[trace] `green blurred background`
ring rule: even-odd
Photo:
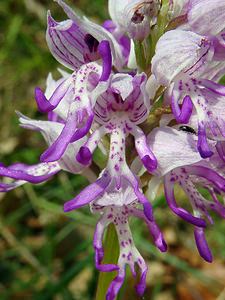
[[[52,299],[79,300],[95,300],[98,272],[94,269],[92,239],[96,216],[91,215],[88,208],[66,215],[62,211],[63,202],[72,198],[88,183],[84,177],[61,173],[47,183],[35,186],[28,184],[6,194],[0,194],[0,299],[21,299],[48,300]],[[0,0],[0,147],[0,161],[7,164],[19,161],[31,164],[36,162],[46,146],[39,134],[19,128],[15,109],[32,118],[44,118],[37,111],[33,95],[35,86],[45,87],[45,80],[49,71],[57,76],[56,70],[59,65],[49,52],[45,41],[46,11],[50,9],[54,17],[59,20],[67,18],[54,1],[38,0]],[[174,216],[167,208],[163,197],[161,192],[154,205],[157,222],[162,229],[169,245],[169,252],[161,255],[154,247],[145,225],[135,219],[131,221],[136,244],[149,265],[149,272],[147,280],[147,290],[143,299],[148,300],[215,300],[225,300],[225,222],[215,216],[215,225],[207,230],[208,239],[215,259],[211,265],[202,261],[195,248],[192,228]],[[97,22],[102,22],[107,17],[107,2],[103,0],[76,0],[67,2]],[[139,299],[134,292],[133,279],[128,276],[118,299],[129,300]],[[187,203],[184,195],[178,192],[183,206]]]

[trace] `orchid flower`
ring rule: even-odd
[[[186,221],[194,226],[194,233],[197,247],[200,254],[206,261],[212,262],[212,255],[205,239],[204,230],[207,224],[205,220],[206,218],[212,225],[213,221],[209,213],[210,209],[225,219],[225,206],[218,200],[218,195],[225,193],[225,174],[224,163],[221,159],[218,154],[213,155],[209,160],[203,160],[199,154],[197,148],[196,136],[192,134],[169,127],[161,127],[153,130],[148,137],[148,144],[151,146],[158,161],[158,167],[154,174],[164,181],[165,196],[169,206],[174,213]],[[174,194],[174,184],[179,185],[187,195],[193,210],[193,214],[178,206]],[[206,199],[198,190],[201,187],[208,191],[210,196],[211,200]],[[165,152],[164,148],[164,144],[168,144]]]
[[[191,116],[195,113],[197,117],[198,135],[198,148],[201,155],[204,158],[211,156],[213,153],[209,148],[206,136],[208,129],[216,140],[222,140],[225,136],[225,127],[223,109],[223,98],[225,95],[225,91],[224,87],[204,76],[204,72],[207,72],[207,66],[212,60],[214,52],[213,44],[207,38],[189,31],[176,30],[172,30],[163,35],[156,46],[156,53],[152,61],[152,70],[158,82],[165,86],[169,86],[168,95],[173,113],[178,123],[184,123],[188,124]]]
[[[140,0],[131,0],[121,1],[109,0],[108,4],[109,6],[109,13],[113,21],[118,27],[118,31],[127,32],[132,39],[143,40],[149,35],[150,31],[150,26],[156,23],[157,17],[160,8],[161,0],[150,0],[146,1]]]
[[[138,208],[138,204],[137,197],[134,192],[130,187],[128,187],[120,191],[113,190],[110,192],[104,193],[99,199],[92,202],[91,207],[92,212],[95,213],[102,214],[96,226],[93,243],[95,251],[95,260],[96,268],[104,272],[110,272],[114,270],[118,271],[117,275],[111,283],[108,289],[106,297],[107,300],[114,300],[125,279],[125,269],[126,265],[130,266],[133,276],[136,277],[135,265],[137,264],[141,271],[140,281],[136,288],[137,293],[141,296],[143,295],[146,285],[147,266],[143,258],[136,248],[134,242],[128,221],[129,217],[133,216],[142,219],[148,227],[157,248],[162,252],[166,251],[167,247],[162,234],[154,220],[149,220],[141,209]],[[102,241],[105,228],[111,223],[114,224],[117,232],[120,250],[118,265],[102,264],[102,260],[104,256],[104,251]]]

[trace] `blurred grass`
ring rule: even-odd
[[[96,288],[98,272],[94,269],[92,243],[92,238],[96,217],[91,214],[88,208],[65,215],[62,210],[63,203],[72,198],[88,183],[82,176],[61,173],[48,183],[36,186],[27,185],[9,193],[0,195],[0,299],[28,299],[41,300],[46,299],[85,300],[94,299]],[[22,0],[5,0],[0,2],[0,111],[1,115],[0,140],[0,160],[7,164],[18,161],[22,161],[31,164],[37,162],[40,155],[45,148],[45,144],[39,134],[21,129],[18,125],[15,109],[20,111],[32,118],[43,118],[37,111],[33,95],[34,87],[38,85],[44,88],[46,76],[50,71],[54,72],[59,65],[49,53],[45,40],[46,10],[50,8],[54,17],[59,20],[63,20],[65,16],[61,9],[53,1]],[[225,241],[224,237],[225,223],[215,217],[215,226],[206,231],[215,259],[215,263],[209,266],[200,259],[195,249],[192,228],[176,218],[167,208],[162,194],[154,205],[156,219],[163,230],[169,243],[170,248],[168,254],[160,254],[153,246],[147,230],[143,224],[136,220],[132,220],[132,227],[135,234],[135,240],[141,252],[149,264],[148,287],[144,300],[192,299],[200,300],[217,299],[224,287],[225,269]],[[90,17],[100,22],[107,16],[106,1],[101,0],[95,1],[79,0],[81,1],[67,1]],[[120,300],[131,300],[138,299],[133,288],[133,280],[129,276],[119,296]]]

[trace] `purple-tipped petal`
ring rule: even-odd
[[[73,136],[76,129],[77,124],[75,115],[71,115],[67,120],[67,122],[64,126],[63,129],[58,137],[50,147],[42,154],[40,158],[42,162],[51,162],[59,160],[62,156],[66,150],[67,147],[71,141],[71,139]]]
[[[102,242],[105,228],[107,227],[110,222],[109,219],[104,217],[104,214],[97,223],[95,230],[93,241],[93,246],[95,250],[95,263],[96,267],[99,271],[106,272],[118,271],[119,269],[120,268],[116,265],[112,264],[102,264],[102,261],[104,257],[104,252]]]
[[[221,176],[215,171],[209,168],[201,166],[186,166],[185,168],[187,172],[191,175],[193,175],[204,178],[208,181],[214,184],[216,188],[217,188],[222,191],[225,192],[225,178]]]
[[[143,164],[149,172],[153,172],[157,167],[157,161],[155,157],[154,159],[148,155],[145,155],[145,156],[141,158],[141,160]]]
[[[157,167],[157,162],[156,158],[148,146],[146,137],[144,133],[140,128],[136,126],[132,126],[131,134],[134,136],[135,140],[135,147],[141,160],[143,164],[150,173],[154,171]]]
[[[94,117],[94,114],[92,113],[88,116],[87,120],[82,128],[77,129],[77,130],[73,136],[71,140],[71,143],[76,141],[80,139],[86,135],[89,131],[92,125]]]
[[[225,143],[223,142],[217,142],[216,147],[216,149],[221,159],[225,162]]]
[[[86,166],[90,164],[92,159],[92,154],[88,148],[83,146],[82,146],[79,151],[76,157],[77,161],[82,164]]]
[[[210,80],[205,79],[201,79],[199,84],[205,87],[211,91],[219,95],[224,96],[225,96],[225,86],[219,84]]]
[[[154,221],[152,205],[151,204],[141,191],[140,192],[138,181],[136,178],[127,178],[129,182],[130,182],[134,189],[134,192],[137,197],[137,198],[143,206],[144,215],[145,215],[147,219],[151,222]]]
[[[35,98],[39,111],[45,113],[45,112],[49,112],[53,110],[55,107],[49,102],[45,96],[43,91],[38,87],[36,87],[35,90]]]
[[[140,297],[143,296],[144,293],[146,288],[146,278],[148,269],[147,268],[143,271],[142,272],[141,276],[140,281],[136,286],[135,289],[136,287],[136,291],[137,293]]]
[[[195,227],[194,234],[196,243],[199,253],[204,260],[210,263],[213,261],[212,253],[211,252],[207,243],[204,232],[204,229]]]
[[[8,167],[0,166],[0,176],[15,179],[15,181],[14,182],[6,183],[0,183],[0,192],[5,192],[13,189],[27,182],[33,183],[36,184],[43,182],[49,179],[55,174],[60,171],[61,168],[59,167],[58,163],[43,163],[29,166],[24,164],[18,163]]]
[[[123,274],[120,274],[114,278],[109,287],[106,295],[106,300],[115,300],[116,296],[117,296],[122,285],[124,281],[125,277],[125,271],[124,269],[121,273]]]
[[[167,245],[165,241],[162,233],[159,228],[155,222],[147,222],[149,228],[152,236],[153,236],[154,242],[158,249],[162,252],[166,252],[167,250]]]
[[[171,105],[172,111],[178,123],[180,123],[187,124],[191,116],[193,109],[193,104],[191,99],[188,95],[184,97],[181,107],[179,105],[173,94],[172,93]]]
[[[77,161],[84,165],[87,165],[91,163],[92,157],[94,151],[98,145],[102,137],[107,133],[108,133],[108,129],[104,126],[102,126],[95,130],[92,134],[88,139],[88,140],[80,149],[76,157]]]
[[[100,54],[103,61],[103,68],[101,76],[99,80],[102,81],[107,81],[109,78],[112,68],[112,57],[111,53],[110,44],[108,41],[104,40],[100,42],[98,49],[99,54]]]
[[[164,180],[164,184],[165,196],[168,204],[171,210],[176,214],[186,221],[194,225],[201,227],[206,227],[206,223],[205,220],[202,219],[194,216],[184,209],[177,206],[177,204],[174,195],[174,183],[170,181],[170,175],[166,175]]]
[[[200,154],[202,158],[207,158],[212,156],[213,154],[213,152],[211,150],[207,141],[206,130],[204,124],[201,122],[200,121],[198,128],[198,140],[197,147]]]
[[[103,258],[104,253],[102,249],[95,248],[95,264],[97,269],[102,272],[109,272],[118,271],[119,269],[119,267],[117,265],[113,264],[103,264],[101,263]]]
[[[98,197],[102,195],[109,184],[111,180],[109,176],[104,174],[104,175],[95,182],[91,184],[88,186],[83,190],[73,199],[69,201],[64,204],[64,211],[67,212],[77,209],[89,203],[94,200]]]
[[[46,99],[44,92],[38,87],[36,87],[35,92],[35,98],[38,108],[40,112],[45,113],[53,111],[58,105],[62,99],[63,99],[71,85],[71,77],[69,77],[62,81],[56,88],[48,101],[47,97]]]

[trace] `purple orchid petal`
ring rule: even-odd
[[[154,171],[157,167],[157,162],[156,158],[148,146],[146,137],[144,133],[139,127],[135,126],[134,125],[130,133],[134,136],[135,140],[135,147],[141,160],[143,164],[150,173]]]
[[[186,166],[185,169],[189,174],[197,176],[204,178],[209,181],[215,185],[215,187],[224,192],[225,192],[225,178],[221,176],[215,171],[209,168],[201,166],[196,166],[196,165],[194,166]]]
[[[212,198],[214,202],[214,203],[209,202],[210,209],[212,209],[214,211],[220,216],[225,219],[225,207],[222,205],[217,197],[216,193],[220,194],[215,190],[217,189],[208,189],[209,193],[210,193]]]
[[[146,217],[142,211],[138,209],[132,209],[132,210],[131,214],[135,216],[136,217],[143,219],[147,225],[152,236],[154,240],[154,242],[157,248],[162,252],[166,252],[167,250],[167,245],[165,241],[162,233],[157,225],[155,221],[150,222]]]
[[[45,112],[49,112],[53,110],[54,110],[55,107],[50,103],[52,102],[49,102],[45,96],[43,91],[38,87],[36,87],[35,90],[35,98],[39,111],[44,113]]]
[[[86,121],[83,127],[78,129],[77,130],[71,139],[70,143],[71,142],[72,143],[80,139],[86,135],[89,131],[92,125],[94,118],[94,114],[92,113],[91,112],[89,116],[88,116]]]
[[[124,281],[125,277],[125,270],[122,270],[113,280],[110,285],[107,292],[106,296],[106,300],[115,300],[116,297]]]
[[[84,146],[82,146],[79,151],[76,157],[77,161],[82,164],[86,166],[90,164],[91,163],[92,155],[92,154],[88,148]]]
[[[196,243],[199,253],[204,260],[210,263],[213,261],[212,253],[211,252],[208,245],[205,237],[204,230],[203,228],[199,228],[195,227],[194,234]]]
[[[224,23],[223,21],[225,17],[225,5],[224,1],[218,0],[192,0],[188,10],[188,24],[192,30],[201,34],[211,36],[215,36],[224,29]]]
[[[18,181],[25,181],[22,183],[28,182],[36,184],[43,182],[47,180],[60,171],[61,168],[59,167],[58,163],[43,163],[29,166],[24,164],[18,163],[8,167],[0,166],[0,176],[15,179],[16,181],[8,184],[9,183],[1,183],[1,187],[0,191],[5,191],[10,190],[16,187],[21,184],[17,182]]]
[[[102,264],[102,261],[104,257],[104,252],[102,242],[104,234],[105,228],[109,225],[110,221],[110,220],[107,216],[105,219],[104,214],[97,223],[95,230],[93,241],[93,246],[95,250],[95,264],[97,269],[103,272],[119,271],[119,267],[117,265],[111,264]]]
[[[143,210],[146,217],[150,222],[154,221],[152,205],[151,204],[148,200],[140,190],[138,181],[134,176],[133,178],[127,177],[128,182],[133,186],[135,195],[137,196],[137,198],[143,206]]]
[[[197,147],[200,154],[202,158],[207,158],[212,156],[213,154],[213,153],[210,148],[207,141],[206,131],[204,123],[200,121],[198,127],[198,140]]]
[[[79,27],[80,31],[90,35],[99,42],[103,41],[104,40],[109,41],[112,52],[113,60],[113,62],[117,69],[121,69],[121,68],[124,64],[124,58],[122,54],[121,48],[120,46],[112,34],[105,29],[101,26],[92,22],[86,18],[80,18],[64,1],[60,0],[56,0],[58,3],[63,9],[69,18],[70,19],[74,21]],[[97,60],[99,55],[100,54],[93,52],[95,53],[89,53],[91,60],[92,61]],[[94,59],[91,57],[94,56]]]
[[[195,135],[189,134],[181,130],[176,129],[171,127],[166,127],[160,126],[160,127],[153,129],[147,138],[148,140],[148,144],[156,157],[158,164],[156,171],[154,173],[159,176],[163,176],[173,170],[179,167],[196,163],[202,160],[196,146]]]
[[[71,139],[73,136],[76,129],[77,123],[76,116],[73,114],[68,117],[67,122],[64,126],[63,129],[58,137],[50,147],[42,154],[40,158],[42,162],[51,162],[59,160],[65,152],[67,147],[71,141]]]
[[[110,222],[108,218],[105,219],[103,215],[96,225],[95,234],[94,232],[93,246],[95,250],[95,263],[96,267],[99,271],[106,272],[118,271],[119,269],[120,268],[116,265],[112,264],[102,264],[102,261],[104,257],[104,252],[102,242],[105,228]]]
[[[117,36],[117,27],[115,23],[111,20],[106,20],[102,25],[105,29],[114,35],[119,44],[122,48],[122,53],[125,59],[126,59],[126,64],[127,62],[129,57],[131,46],[131,41],[129,37],[128,36],[119,34]]]
[[[148,270],[147,268],[143,270],[141,274],[140,282],[137,284],[135,288],[136,288],[136,291],[139,296],[143,296],[144,293],[146,288],[146,278]]]
[[[110,45],[109,41],[105,40],[101,41],[98,47],[98,51],[103,61],[103,68],[101,76],[99,80],[102,81],[106,81],[108,80],[111,73],[112,67],[112,57],[111,52]]]
[[[109,130],[104,126],[102,126],[94,131],[94,132],[89,138],[85,145],[82,147],[80,149],[76,157],[77,161],[84,165],[87,165],[91,163],[92,157],[94,151],[98,145],[103,136],[109,132]]]
[[[48,101],[47,97],[46,99],[44,92],[38,87],[36,87],[35,92],[35,98],[39,111],[44,113],[52,111],[56,108],[62,99],[63,99],[71,85],[71,77],[69,77],[61,82],[57,87]]]
[[[225,143],[223,142],[217,142],[216,147],[216,149],[221,159],[225,162]]]
[[[213,92],[219,95],[224,96],[225,96],[225,86],[219,84],[210,80],[205,79],[201,79],[199,83],[201,85]]]
[[[180,123],[187,124],[192,114],[193,108],[193,104],[191,99],[188,95],[184,97],[183,102],[180,109],[178,102],[175,99],[174,95],[172,93],[171,106],[172,110],[175,117],[178,123]]]
[[[105,173],[104,175],[95,182],[91,184],[83,190],[73,199],[69,201],[64,204],[64,211],[67,212],[77,209],[89,203],[94,200],[98,197],[102,195],[109,184],[111,180],[111,178]]]
[[[117,265],[113,264],[102,264],[102,261],[104,256],[104,252],[103,248],[99,248],[95,247],[95,264],[97,269],[102,272],[109,272],[118,271],[119,269],[119,267]]]
[[[177,204],[174,195],[174,183],[171,178],[170,175],[166,175],[164,180],[164,184],[165,196],[168,204],[170,208],[175,214],[179,216],[186,221],[194,225],[201,227],[206,227],[206,223],[205,220],[202,219],[194,216],[184,209],[177,206]]]
[[[180,75],[184,73],[189,74],[193,74],[198,71],[203,67],[207,64],[205,63],[212,59],[214,52],[214,48],[210,40],[203,36],[197,34],[191,31],[177,29],[175,30],[171,30],[162,35],[158,42],[157,42],[155,54],[152,60],[152,72],[155,76],[158,83],[168,87],[172,81],[175,81]]]

